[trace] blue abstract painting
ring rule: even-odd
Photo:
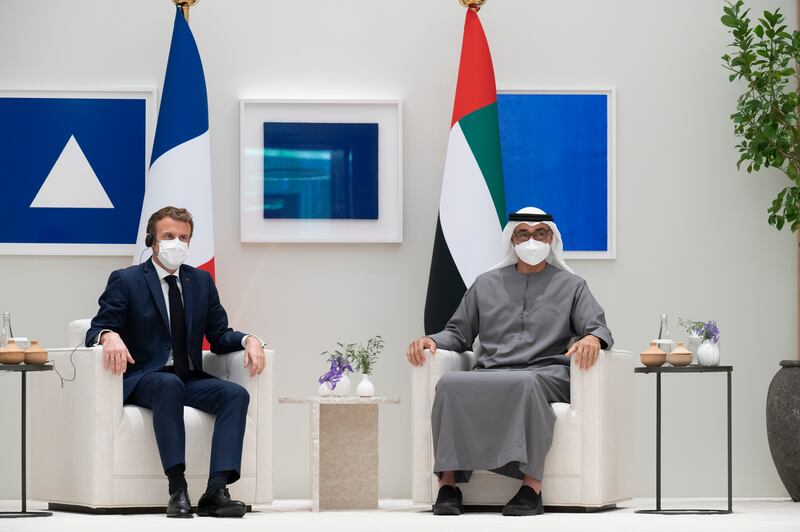
[[[264,127],[264,193],[263,214],[265,219],[333,219],[378,220],[378,123],[303,123],[265,122]]]
[[[3,222],[0,226],[0,244],[134,244],[136,240],[145,185],[146,153],[146,103],[144,99],[64,98],[0,98],[0,183],[3,195]]]
[[[609,117],[610,93],[500,93],[498,97],[498,108],[507,210],[513,212],[526,206],[536,206],[552,214],[562,234],[566,251],[609,252],[609,164]]]

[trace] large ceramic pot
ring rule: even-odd
[[[770,450],[775,466],[782,481],[793,501],[800,502],[800,447],[798,443],[800,439],[800,360],[785,360],[780,363],[781,368],[772,380],[768,392],[766,410],[767,431]]]

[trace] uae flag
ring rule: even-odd
[[[451,127],[447,151],[425,309],[425,333],[431,334],[442,330],[456,309],[467,288],[472,284],[477,276],[503,260],[502,232],[506,218],[505,201],[499,132],[495,78],[488,44],[478,16],[474,11],[467,9]]]
[[[169,205],[188,209],[193,216],[194,230],[186,263],[209,272],[214,278],[213,220],[207,94],[202,63],[196,43],[180,8],[176,7],[173,31],[153,146],[150,167],[147,177],[138,238],[135,264],[145,247],[144,242],[147,222],[151,214],[161,208]]]

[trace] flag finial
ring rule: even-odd
[[[459,0],[459,2],[462,6],[467,8],[477,13],[480,9],[486,2],[488,0]]]
[[[176,6],[180,7],[187,23],[189,22],[189,9],[198,3],[199,0],[171,0]]]

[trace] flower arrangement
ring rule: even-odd
[[[375,365],[384,346],[384,341],[382,337],[378,335],[368,340],[366,345],[359,344],[355,350],[355,362],[357,370],[366,375],[372,375]]]
[[[711,320],[706,322],[690,320],[679,318],[679,323],[687,332],[695,334],[704,340],[709,340],[716,344],[719,342],[720,336],[720,330],[715,320]]]
[[[347,344],[337,343],[338,348],[332,352],[325,351],[321,355],[326,358],[326,362],[330,364],[330,369],[318,379],[320,384],[329,383],[331,390],[335,389],[337,384],[346,372],[354,373],[351,363],[355,360],[356,344]]]

